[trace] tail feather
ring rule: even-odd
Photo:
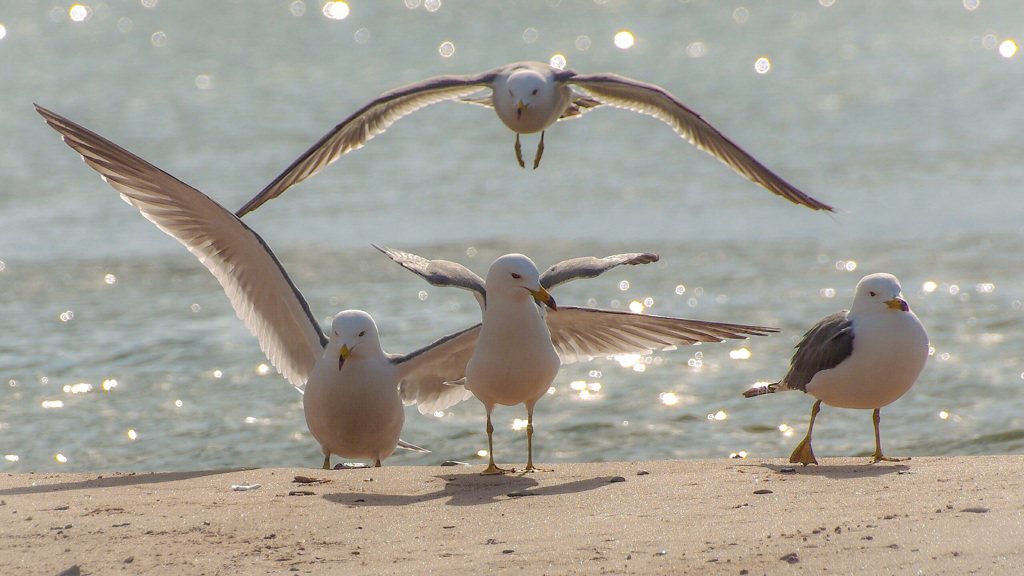
[[[754,383],[748,390],[742,393],[745,398],[750,398],[766,394],[777,393],[775,392],[779,391],[780,383],[778,382],[771,383],[765,382]]]
[[[429,453],[430,450],[425,449],[402,440],[398,440],[397,447],[399,448],[416,452]]]

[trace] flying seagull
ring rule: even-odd
[[[257,338],[268,359],[293,386],[304,387],[303,403],[306,422],[324,455],[323,468],[329,468],[331,454],[346,458],[373,460],[376,467],[398,447],[426,451],[399,439],[404,420],[403,404],[417,404],[422,414],[441,410],[472,395],[456,382],[464,377],[466,365],[475,347],[479,325],[448,335],[410,354],[387,354],[381,348],[376,325],[368,313],[356,310],[344,310],[334,317],[329,335],[324,333],[305,300],[267,244],[253,230],[208,196],[94,133],[37,105],[36,109],[76,152],[147,219],[190,250],[219,281],[240,319]]]
[[[436,76],[385,93],[360,109],[336,126],[305,152],[263,190],[235,212],[240,217],[281,194],[288,188],[320,171],[346,153],[361,147],[400,118],[430,104],[456,99],[493,108],[502,122],[516,134],[515,152],[520,165],[525,167],[518,135],[542,132],[533,165],[537,169],[544,149],[544,131],[558,120],[579,116],[593,108],[603,105],[635,111],[661,120],[696,147],[711,154],[743,176],[792,202],[817,210],[833,211],[832,207],[804,194],[771,171],[661,87],[613,74],[578,75],[573,70],[563,70],[538,62],[516,62],[478,74]],[[488,95],[472,96],[483,89],[491,89]]]
[[[604,258],[577,258],[557,264],[541,275],[532,260],[521,254],[509,254],[496,259],[490,267],[485,280],[457,262],[430,260],[405,252],[377,246],[383,252],[399,264],[436,286],[452,286],[472,291],[481,305],[483,321],[477,345],[466,369],[465,387],[484,404],[487,420],[489,463],[483,474],[499,474],[510,471],[496,466],[494,462],[491,415],[494,405],[525,405],[527,412],[528,457],[525,472],[537,470],[532,461],[533,411],[538,400],[546,394],[561,364],[627,353],[644,353],[702,342],[719,342],[726,338],[740,338],[777,332],[774,328],[702,321],[581,307],[557,306],[548,289],[577,278],[594,277],[620,264],[640,264],[658,260],[655,254],[624,254]]]
[[[755,385],[742,394],[747,398],[790,390],[798,390],[816,396],[806,437],[800,442],[790,457],[792,463],[817,464],[811,445],[811,432],[822,402],[833,407],[859,409],[872,409],[876,448],[871,463],[900,460],[886,457],[882,453],[879,430],[880,408],[892,403],[908,391],[917,379],[925,364],[929,346],[927,332],[902,296],[899,280],[891,274],[878,273],[865,276],[857,285],[851,309],[832,314],[819,321],[804,335],[792,359],[790,369],[783,379],[775,383]]]

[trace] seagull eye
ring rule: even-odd
[[[513,273],[511,274],[514,279],[519,279],[522,277],[517,273]]]
[[[532,91],[532,95],[537,95],[538,91],[538,89],[535,89]]]
[[[868,293],[871,295],[869,296],[873,297],[877,294],[873,291],[872,291]]]
[[[365,335],[365,331],[366,330],[362,331],[358,334],[358,337],[363,337]]]

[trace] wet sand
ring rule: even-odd
[[[276,469],[120,474],[9,474],[0,476],[0,573],[5,574],[413,574],[749,574],[1024,574],[1024,456],[985,456],[923,458],[870,465],[862,458],[822,459],[822,466],[792,467],[782,460],[748,459],[559,464],[554,471],[481,478],[480,467],[390,467],[352,470]],[[259,488],[237,492],[232,485],[260,484]]]

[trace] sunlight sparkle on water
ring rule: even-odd
[[[348,5],[342,1],[334,1],[325,3],[322,9],[322,13],[326,18],[334,20],[343,20],[348,17],[350,10]]]
[[[707,53],[707,48],[705,44],[701,41],[697,41],[689,44],[686,49],[686,53],[688,57],[693,58],[699,58],[704,57]]]
[[[59,316],[60,321],[66,323],[70,321],[74,318],[74,314],[72,310],[63,311]]]
[[[131,440],[136,440],[138,435],[134,429],[129,429],[127,432],[127,437]]]
[[[223,374],[222,370],[216,369],[218,370],[214,370],[212,374],[215,379],[219,379],[222,378]]]
[[[436,12],[441,8],[442,4],[441,0],[425,0],[424,7],[427,11],[432,12]]]
[[[664,405],[671,406],[678,404],[679,400],[678,396],[672,392],[664,392],[659,395],[659,399]]]
[[[630,311],[636,314],[639,314],[643,312],[645,307],[641,302],[634,300],[629,305]]]
[[[819,295],[825,298],[829,298],[830,299],[834,297],[836,292],[834,288],[828,287],[830,288],[824,288],[819,291]]]
[[[75,4],[69,8],[69,16],[73,22],[80,22],[84,21],[90,17],[92,12],[90,8],[79,4]]]
[[[55,455],[55,460],[60,463],[66,463],[69,459],[64,455],[60,453],[59,453]]]
[[[708,420],[712,420],[719,421],[726,420],[728,417],[727,413],[723,410],[719,410],[713,414],[708,414]]]
[[[576,38],[575,45],[576,49],[581,52],[584,52],[590,49],[592,45],[592,42],[589,37],[585,35],[582,35]]]
[[[619,283],[618,287],[620,291],[626,291],[630,288],[630,283],[626,280],[624,280]]]
[[[141,5],[147,9],[151,9],[157,6],[159,0],[140,0]]]
[[[183,406],[183,402],[179,399],[174,402],[175,407],[180,408]]]
[[[943,420],[944,420],[948,419],[950,415],[947,411],[943,410],[938,413],[938,417]]]
[[[19,455],[15,454],[6,454],[4,457],[5,460],[9,462],[16,462],[20,460],[20,459]]]
[[[1016,51],[1017,51],[1017,47],[1014,41],[1010,39],[1006,39],[999,46],[999,54],[1004,58],[1010,58],[1014,56]]]
[[[356,43],[361,44],[366,44],[371,39],[371,34],[369,30],[365,28],[360,28],[354,33],[353,37]]]
[[[0,40],[1,40],[6,37],[6,29],[4,25],[0,23]]]
[[[65,393],[76,394],[84,394],[92,391],[94,387],[90,384],[86,383],[79,383],[72,385],[66,385],[62,388]]]
[[[980,4],[980,0],[963,0],[963,7],[969,11],[973,11],[977,9]]]
[[[539,33],[534,27],[530,27],[525,29],[522,35],[523,41],[526,43],[531,44],[537,41],[539,37]]]
[[[846,271],[851,272],[855,270],[857,266],[856,262],[852,260],[848,261],[836,261],[835,268],[840,271]]]
[[[925,281],[922,286],[922,290],[926,293],[931,293],[935,291],[938,285],[933,281]]]
[[[754,64],[755,71],[759,74],[765,74],[769,71],[771,67],[771,63],[767,57],[759,57]]]
[[[289,9],[292,14],[297,17],[300,17],[304,15],[306,11],[306,7],[305,3],[301,0],[294,0],[290,5]]]
[[[118,382],[114,379],[107,379],[103,381],[102,387],[104,391],[109,391],[118,386]]]
[[[477,451],[477,456],[481,458],[486,458],[488,455],[488,451],[485,449],[481,449]]]
[[[748,10],[744,7],[739,7],[734,10],[732,15],[735,22],[742,24],[747,22],[750,15]]]
[[[748,349],[744,348],[740,348],[729,352],[729,358],[736,360],[745,360],[751,358],[751,353]]]
[[[166,34],[162,31],[156,31],[151,37],[151,43],[156,47],[162,47],[166,46],[167,42],[167,38]]]
[[[63,401],[59,400],[49,400],[41,402],[41,407],[45,409],[58,409],[64,407]]]
[[[743,459],[747,457],[748,453],[745,451],[741,450],[741,451],[730,453],[729,458],[732,459]]]
[[[613,43],[616,47],[624,50],[633,47],[635,40],[633,35],[628,31],[621,31],[614,35]]]
[[[261,363],[257,368],[257,373],[260,375],[266,375],[270,370],[269,366],[265,363]]]
[[[528,421],[523,419],[516,418],[513,421],[511,426],[514,431],[521,431],[527,427]]]
[[[565,56],[561,54],[554,54],[549,61],[549,65],[560,70],[564,69],[567,63]]]
[[[111,273],[109,273],[104,276],[104,282],[109,285],[111,285],[115,284],[117,279],[115,275]]]

